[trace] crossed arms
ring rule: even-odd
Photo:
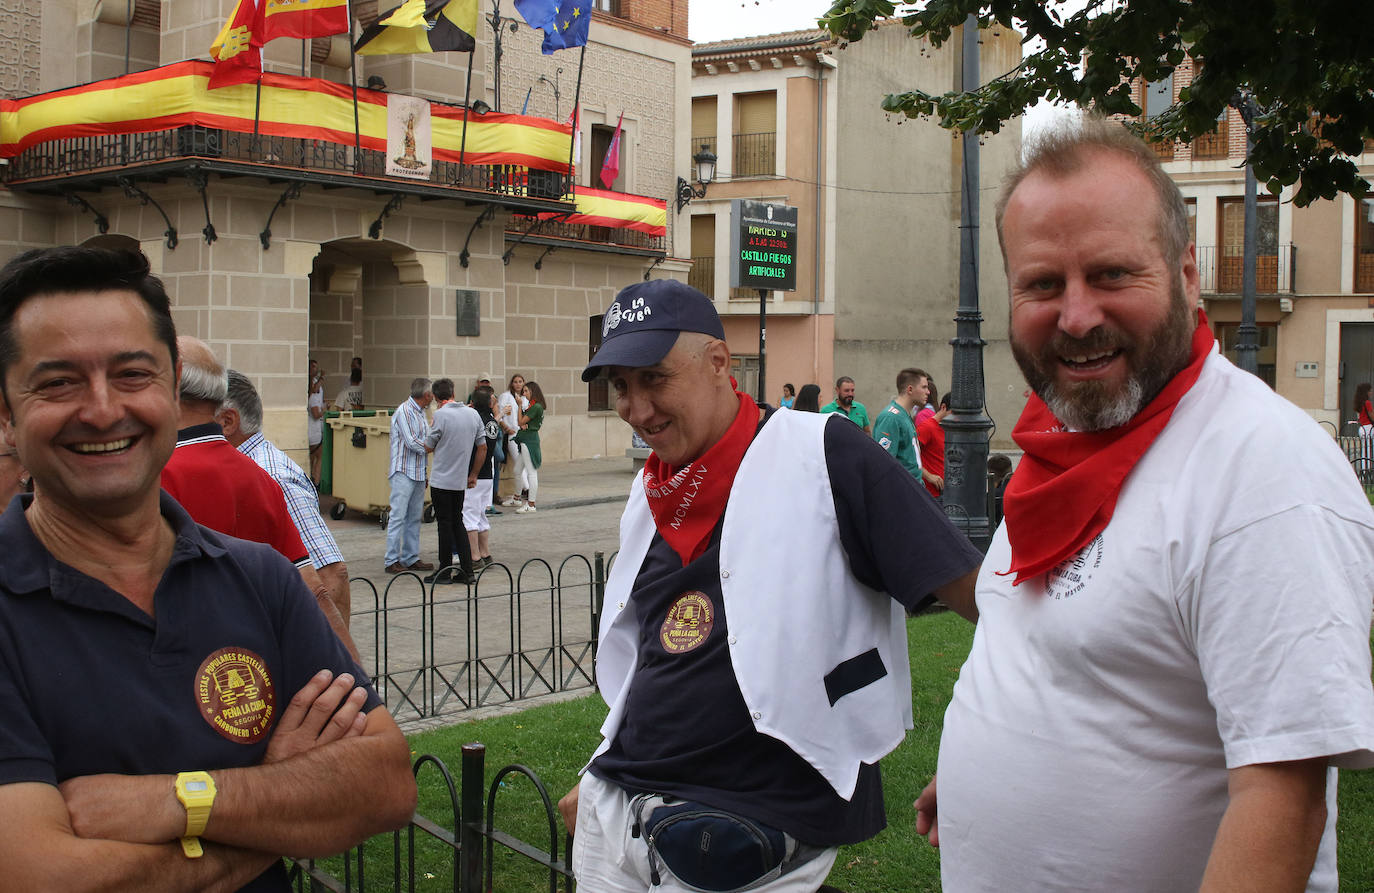
[[[270,867],[282,855],[317,857],[338,853],[372,835],[403,826],[412,816],[417,796],[406,741],[383,706],[362,715],[366,692],[350,675],[320,671],[292,698],[273,733],[262,765],[211,771],[218,793],[202,839],[205,857],[188,859],[177,842],[186,828],[186,813],[174,794],[174,775],[96,775],[69,779],[56,787],[41,782],[0,785],[0,860],[9,890],[236,890]]]

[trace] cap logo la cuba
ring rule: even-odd
[[[652,308],[647,306],[644,297],[639,297],[634,299],[628,310],[623,310],[619,301],[615,301],[606,312],[603,324],[603,338],[611,331],[618,327],[622,321],[627,323],[636,322],[642,322],[652,316]]]

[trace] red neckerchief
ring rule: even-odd
[[[1001,575],[1016,573],[1015,586],[1048,570],[1079,551],[1109,524],[1124,480],[1168,422],[1179,400],[1195,383],[1214,342],[1205,314],[1199,309],[1189,364],[1172,378],[1158,395],[1125,425],[1098,432],[1066,432],[1038,395],[1032,394],[1011,435],[1025,453],[1005,491],[1004,512],[1012,554],[1012,566]]]
[[[758,407],[749,396],[737,392],[741,408],[724,436],[701,456],[682,468],[675,470],[663,463],[655,452],[646,461],[643,480],[645,492],[656,527],[665,540],[682,559],[684,567],[706,550],[712,532],[723,513],[733,481],[743,457],[754,436],[758,422]]]

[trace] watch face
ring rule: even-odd
[[[184,782],[185,789],[189,792],[203,792],[207,790],[207,786],[206,782],[198,780]]]

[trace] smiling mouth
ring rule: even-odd
[[[1112,361],[1123,353],[1122,349],[1117,348],[1112,350],[1100,351],[1070,356],[1058,356],[1059,361],[1073,371],[1093,371],[1104,368],[1109,365]]]
[[[642,436],[648,437],[660,433],[667,428],[670,423],[668,421],[655,426],[646,426],[639,429]]]
[[[124,438],[119,440],[100,443],[78,443],[69,445],[68,449],[81,454],[108,454],[123,451],[132,445],[134,438]]]

